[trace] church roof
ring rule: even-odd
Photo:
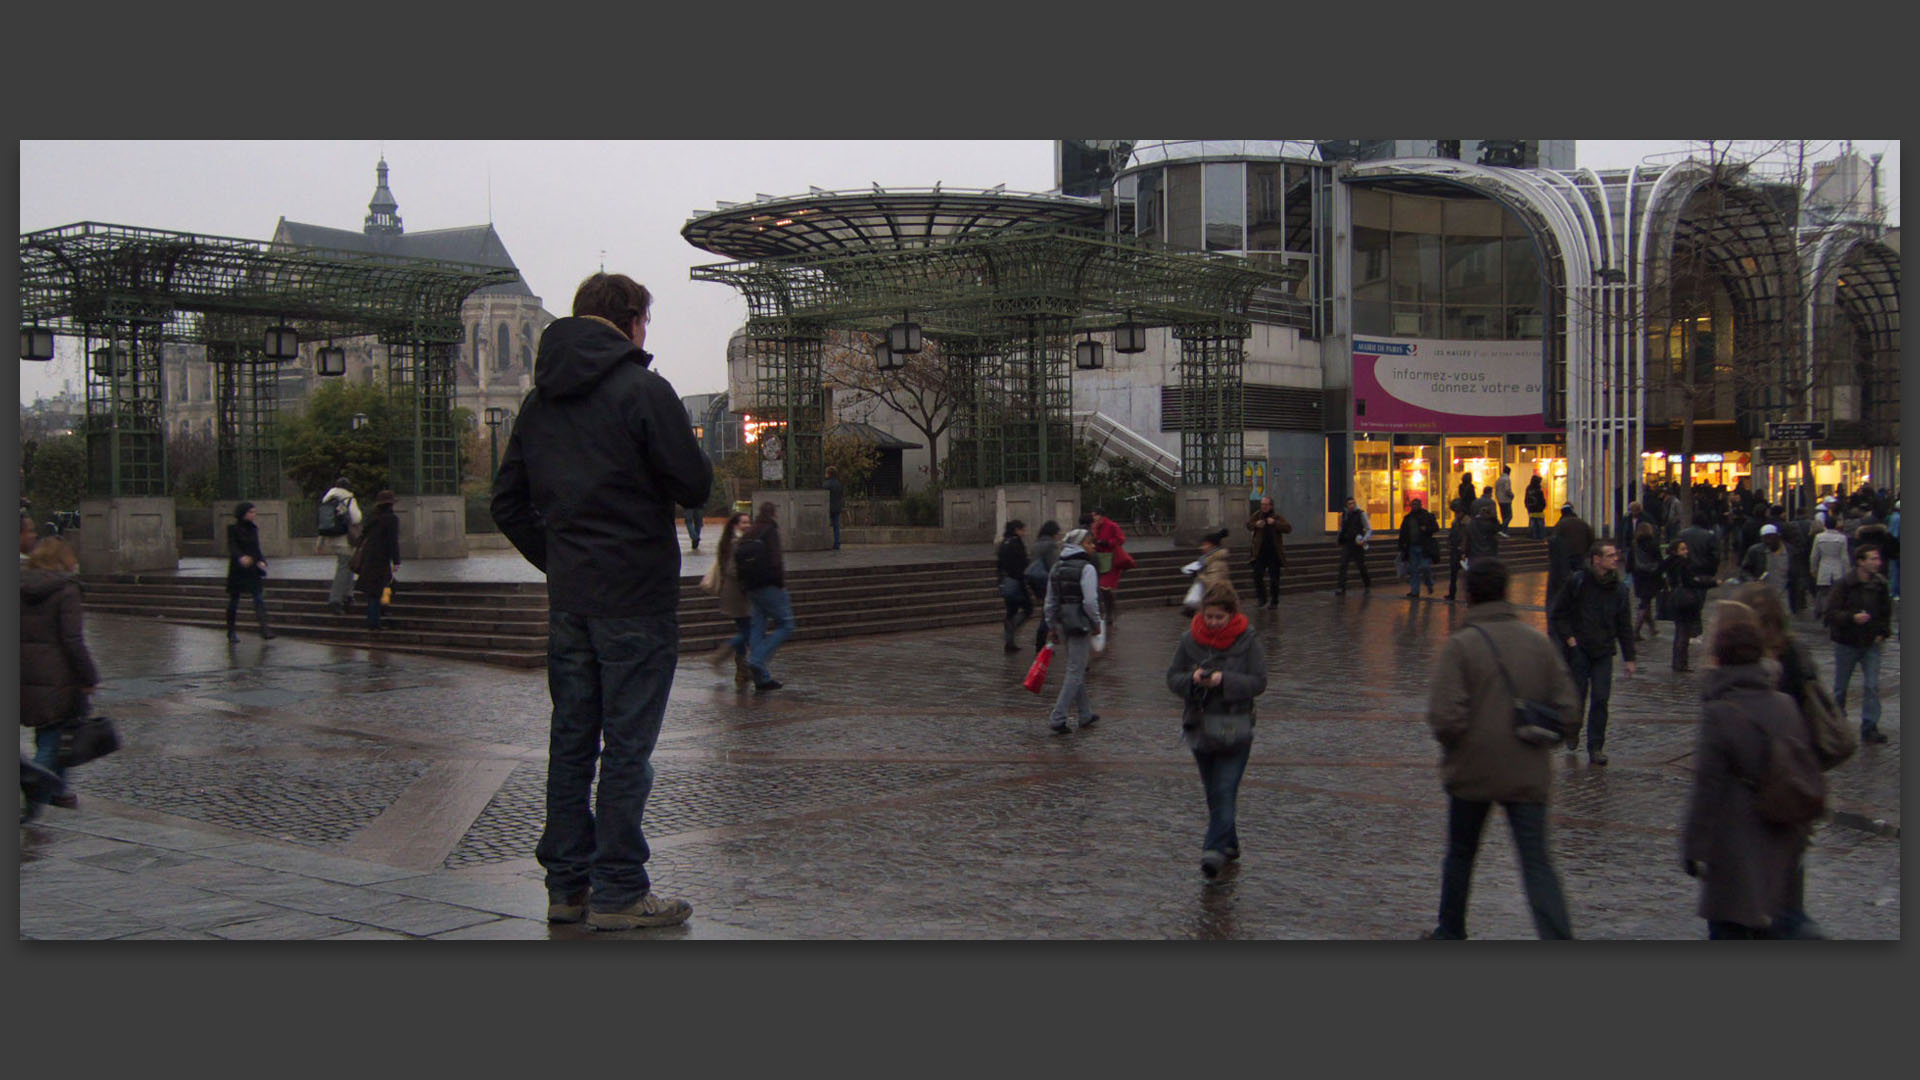
[[[368,235],[363,232],[290,221],[282,217],[275,231],[274,241],[300,246],[435,259],[517,269],[502,240],[491,224],[411,232],[394,235]],[[521,276],[515,282],[478,289],[475,294],[534,295]]]

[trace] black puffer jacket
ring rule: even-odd
[[[521,554],[547,574],[551,609],[573,614],[606,617],[672,613],[678,605],[680,558],[675,505],[704,506],[712,486],[712,466],[695,441],[687,413],[670,383],[647,367],[651,358],[609,322],[591,317],[568,317],[551,322],[541,336],[533,390],[525,399],[496,478],[491,515]]]
[[[31,728],[64,721],[74,714],[84,688],[99,684],[99,675],[84,639],[82,602],[79,584],[72,576],[47,569],[21,568],[21,694],[20,723]]]

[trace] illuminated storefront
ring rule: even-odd
[[[1739,482],[1749,479],[1752,473],[1752,457],[1750,453],[1714,452],[1698,452],[1694,455],[1691,473],[1693,483],[1723,486],[1731,492]],[[1670,456],[1660,450],[1643,454],[1643,480],[1648,486],[1670,482],[1680,483],[1682,459],[1677,454]]]

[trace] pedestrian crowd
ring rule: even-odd
[[[1450,602],[1465,588],[1466,617],[1439,652],[1426,710],[1449,808],[1435,939],[1463,939],[1474,860],[1493,804],[1504,808],[1538,936],[1569,939],[1574,930],[1548,845],[1553,750],[1584,747],[1590,766],[1605,766],[1614,656],[1634,678],[1641,644],[1671,622],[1673,670],[1689,671],[1689,645],[1706,637],[1709,658],[1678,868],[1700,880],[1699,912],[1712,938],[1820,937],[1804,903],[1804,850],[1825,798],[1823,774],[1864,743],[1880,743],[1879,665],[1898,594],[1899,501],[1867,489],[1824,500],[1796,519],[1744,489],[1696,488],[1690,522],[1674,489],[1653,490],[1602,537],[1566,505],[1550,534],[1547,634],[1529,627],[1508,599],[1509,571],[1498,555],[1517,497],[1506,469],[1480,492],[1464,478],[1444,530]],[[535,854],[545,871],[549,921],[613,930],[684,923],[692,905],[654,892],[643,816],[678,649],[679,507],[696,551],[702,513],[714,497],[712,465],[695,440],[679,399],[644,347],[653,296],[625,275],[596,273],[578,287],[571,314],[543,330],[533,379],[495,477],[491,514],[512,546],[547,575],[551,712],[545,822]],[[1178,737],[1195,761],[1207,807],[1198,868],[1213,880],[1243,855],[1236,808],[1271,662],[1231,583],[1229,528],[1202,536],[1165,680],[1179,710]],[[995,550],[1005,652],[1023,651],[1023,627],[1037,615],[1035,672],[1064,652],[1060,687],[1046,721],[1057,736],[1099,724],[1087,678],[1118,618],[1118,583],[1134,564],[1123,528],[1097,506],[1072,528],[1008,520]],[[76,801],[64,781],[63,749],[101,680],[85,643],[76,553],[57,537],[40,538],[22,511],[22,726],[34,730],[35,757],[22,757],[23,815]],[[776,503],[728,517],[702,585],[736,629],[711,655],[716,667],[732,661],[737,688],[779,691],[772,661],[795,628]],[[380,490],[366,511],[343,475],[321,496],[316,552],[337,557],[327,605],[341,615],[357,589],[371,630],[380,630],[402,562],[394,493]],[[238,503],[227,531],[227,640],[236,642],[239,603],[250,598],[261,638],[273,638],[262,586],[269,571],[252,502]],[[1412,598],[1435,592],[1443,522],[1413,498],[1396,533],[1396,567]],[[1256,607],[1277,609],[1290,524],[1267,497],[1245,522]],[[1353,568],[1368,591],[1372,520],[1350,497],[1337,524],[1339,594]],[[1792,616],[1812,607],[1835,645],[1831,691],[1792,632]],[[1537,475],[1519,496],[1539,538],[1547,503]],[[844,488],[828,469],[833,548],[839,549]],[[1857,731],[1844,716],[1855,671],[1863,683]],[[1709,613],[1708,592],[1734,587]]]

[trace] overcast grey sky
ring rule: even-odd
[[[745,318],[745,304],[727,287],[689,281],[690,267],[725,260],[687,244],[678,234],[688,217],[714,208],[716,202],[871,186],[1005,187],[1014,191],[1045,191],[1053,185],[1052,144],[1046,141],[665,142],[449,142],[360,140],[279,142],[259,141],[21,142],[20,231],[91,221],[266,240],[280,218],[346,229],[360,229],[383,151],[390,168],[389,181],[407,231],[422,231],[492,222],[532,289],[551,313],[565,315],[578,282],[601,265],[636,277],[657,294],[648,342],[660,370],[683,395],[723,389],[726,339]],[[1601,168],[1630,165],[1650,155],[1687,147],[1685,141],[1580,141],[1579,165]],[[65,355],[51,364],[20,363],[22,402],[59,392],[64,379],[81,388],[78,355]],[[1898,142],[1858,139],[1860,151],[1886,153],[1883,191],[1898,221]],[[1836,140],[1820,160],[1839,152]]]

